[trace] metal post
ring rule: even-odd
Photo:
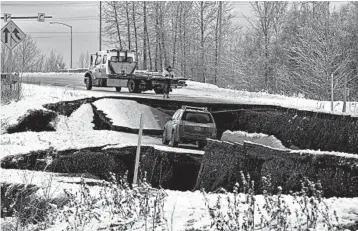
[[[71,70],[72,68],[72,26],[70,27],[71,31]]]
[[[346,112],[347,104],[347,74],[345,74],[344,79],[344,95],[343,108],[343,112]]]
[[[139,164],[140,155],[141,147],[142,132],[143,128],[143,113],[141,113],[140,120],[139,133],[138,138],[138,142],[136,154],[135,165],[134,176],[133,181],[133,185],[136,185],[137,183],[138,174]]]
[[[334,109],[334,104],[333,106],[334,102],[333,104],[334,100],[334,83],[333,72],[331,75],[331,111],[335,110]]]

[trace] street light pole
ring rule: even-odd
[[[72,68],[72,26],[69,25],[64,23],[58,22],[50,22],[50,24],[61,24],[70,28],[71,36],[71,54],[70,65],[71,70]]]

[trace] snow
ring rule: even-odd
[[[6,156],[13,155],[25,154],[31,151],[39,151],[48,149],[51,147],[58,151],[72,149],[80,149],[90,147],[98,147],[102,146],[120,144],[129,146],[130,145],[136,146],[137,144],[138,135],[120,132],[101,130],[93,130],[81,131],[77,130],[77,131],[47,132],[26,132],[10,134],[5,134],[1,135],[0,140],[1,147],[0,148],[0,159]],[[142,136],[142,144],[161,144],[161,139],[147,136]]]
[[[0,169],[1,175],[1,183],[22,184],[36,185],[36,186],[40,187],[40,191],[36,194],[40,195],[45,193],[45,191],[49,194],[50,198],[64,197],[63,189],[70,190],[79,190],[80,187],[79,184],[81,181],[81,177],[73,177],[75,176],[68,177],[63,174],[47,172],[26,170],[10,169]],[[86,182],[91,183],[100,183],[103,181],[93,179],[85,178]]]
[[[162,130],[166,122],[170,119],[169,115],[157,109],[141,104],[131,100],[107,99],[101,99],[94,102],[94,104],[98,110],[103,111],[106,115],[106,117],[111,119],[113,125],[127,127],[134,129],[138,129],[140,122],[140,116],[142,112],[144,115],[144,120],[143,129],[151,129]]]
[[[20,101],[11,103],[6,105],[1,105],[1,135],[5,132],[7,127],[17,124],[19,118],[26,114],[28,110],[40,110],[38,109],[47,110],[42,105],[49,103],[55,103],[61,101],[67,101],[80,99],[93,96],[98,97],[105,95],[111,95],[110,93],[90,91],[80,91],[72,89],[56,87],[48,86],[43,86],[28,84],[22,84],[22,98]]]
[[[327,156],[328,155],[332,156],[336,156],[353,159],[357,159],[358,161],[358,157],[357,153],[355,154],[346,153],[330,151],[311,150],[306,149],[304,150],[291,150],[290,153],[301,154],[301,156],[304,152],[304,154],[321,155]]]
[[[173,217],[175,230],[183,230],[191,228],[195,229],[214,230],[210,228],[211,221],[207,207],[205,205],[205,201],[202,193],[198,191],[192,192],[182,192],[165,190],[168,195],[164,209],[166,212],[168,222]],[[340,224],[351,224],[358,219],[358,198],[333,198],[325,199],[325,203],[332,209],[336,210],[337,214],[340,219]],[[227,198],[229,197],[233,200],[233,194],[229,193],[230,194],[207,194],[211,207],[214,207],[219,197],[221,202],[221,211],[228,211]],[[291,211],[296,209],[301,211],[301,209],[292,196],[283,195],[283,198],[289,206]],[[263,195],[256,195],[255,197],[257,206],[262,207],[265,202]],[[288,218],[293,224],[298,219],[295,213],[293,213]],[[239,210],[243,211],[248,205],[244,203],[240,206]],[[327,230],[327,227],[318,226],[317,230]],[[259,221],[260,219],[257,212],[255,212],[255,220]],[[244,194],[239,194],[239,197],[246,198]],[[330,210],[331,214],[334,211]]]
[[[33,72],[29,73],[26,72],[22,73],[22,78],[31,77],[41,76],[45,76],[62,75],[70,75],[79,76],[83,77],[84,76],[84,72],[80,73],[76,73],[62,72],[45,72],[47,73],[41,72]]]
[[[242,131],[230,131],[228,130],[223,133],[221,140],[223,141],[227,141],[242,144],[246,141],[250,141],[254,143],[261,144],[272,148],[281,149],[286,149],[286,148],[281,142],[281,141],[274,136],[261,133],[249,133]]]
[[[271,105],[302,110],[305,110],[317,112],[323,112],[335,114],[340,114],[351,115],[357,117],[358,115],[358,101],[347,102],[347,112],[342,114],[343,102],[341,101],[334,101],[334,112],[331,112],[331,101],[321,101],[308,99],[301,97],[279,95],[277,94],[271,94],[264,92],[252,92],[220,88],[212,84],[190,81],[186,81],[188,86],[183,88],[173,90],[173,94],[179,94],[188,95],[192,97],[206,97],[210,103],[210,99],[214,100],[219,99],[225,100],[229,103],[249,104],[260,105]]]
[[[61,131],[82,131],[93,130],[94,124],[92,123],[94,114],[93,111],[92,106],[89,104],[82,104],[77,110],[72,113],[70,117],[68,117],[60,115],[59,116],[56,126],[56,131],[60,132]]]
[[[168,230],[188,230],[192,229],[205,230],[215,230],[215,227],[210,228],[212,220],[209,213],[208,204],[212,209],[220,200],[220,210],[224,215],[229,211],[228,202],[228,197],[232,202],[235,194],[229,193],[221,194],[211,193],[204,195],[199,191],[190,192],[190,191],[183,192],[170,190],[164,190],[165,196],[163,210],[167,223]],[[41,188],[36,193],[37,196],[46,198],[57,199],[65,199],[64,189],[79,197],[81,177],[70,177],[55,173],[42,172],[36,171],[8,169],[1,169],[1,182],[24,184],[32,184]],[[318,206],[326,211],[332,216],[335,209],[341,225],[351,224],[358,220],[358,198],[333,198],[323,199],[329,210],[325,209],[323,203]],[[93,198],[101,198],[92,209],[91,212],[97,212],[99,220],[93,218],[88,220],[83,228],[86,230],[96,230],[100,227],[109,225],[114,221],[110,219],[111,207],[102,202],[101,187],[97,185],[88,187]],[[299,221],[303,221],[306,217],[299,216],[294,212],[298,209],[299,215],[302,210],[299,203],[295,197],[288,195],[282,195],[281,200],[282,198],[292,212],[287,218],[289,222],[295,224]],[[246,201],[248,195],[240,193],[237,197],[241,204],[237,208],[241,213],[241,217],[249,205]],[[265,203],[265,199],[263,195],[255,195],[255,208],[260,208],[264,216],[268,216],[263,207]],[[60,230],[69,224],[64,223],[58,219],[49,230]],[[323,217],[319,216],[316,230],[328,230],[328,228],[322,226]],[[84,182],[98,184],[102,182],[94,179],[84,178]],[[256,209],[255,214],[255,221],[260,222],[260,217]],[[277,200],[277,195],[272,197],[273,200]],[[143,230],[137,227],[131,230]],[[226,221],[230,221],[229,217],[224,218]],[[107,195],[111,196],[110,191]],[[333,224],[337,223],[333,220]]]

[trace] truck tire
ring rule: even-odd
[[[116,92],[120,92],[121,91],[121,87],[115,87]]]
[[[156,94],[163,94],[164,92],[163,88],[159,87],[155,87],[154,90]]]
[[[132,79],[130,79],[127,84],[128,90],[131,93],[140,93],[141,91],[139,90],[139,86],[137,82]]]
[[[91,77],[86,77],[86,88],[87,90],[91,90],[92,88],[92,81]]]

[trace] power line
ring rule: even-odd
[[[7,3],[2,3],[1,6],[4,7],[4,6],[9,7],[25,7],[23,6],[32,7],[44,7],[48,6],[65,7],[81,7],[94,6],[98,6],[98,4],[88,3],[54,3],[56,4],[48,3],[44,4],[38,3],[23,3],[19,4]]]
[[[71,33],[69,32],[64,32],[50,31],[44,31],[42,32],[25,32],[28,33],[36,33],[36,34],[41,33],[48,34],[46,33],[53,34],[68,33]],[[88,31],[86,32],[71,32],[74,33],[98,33],[98,31]]]

